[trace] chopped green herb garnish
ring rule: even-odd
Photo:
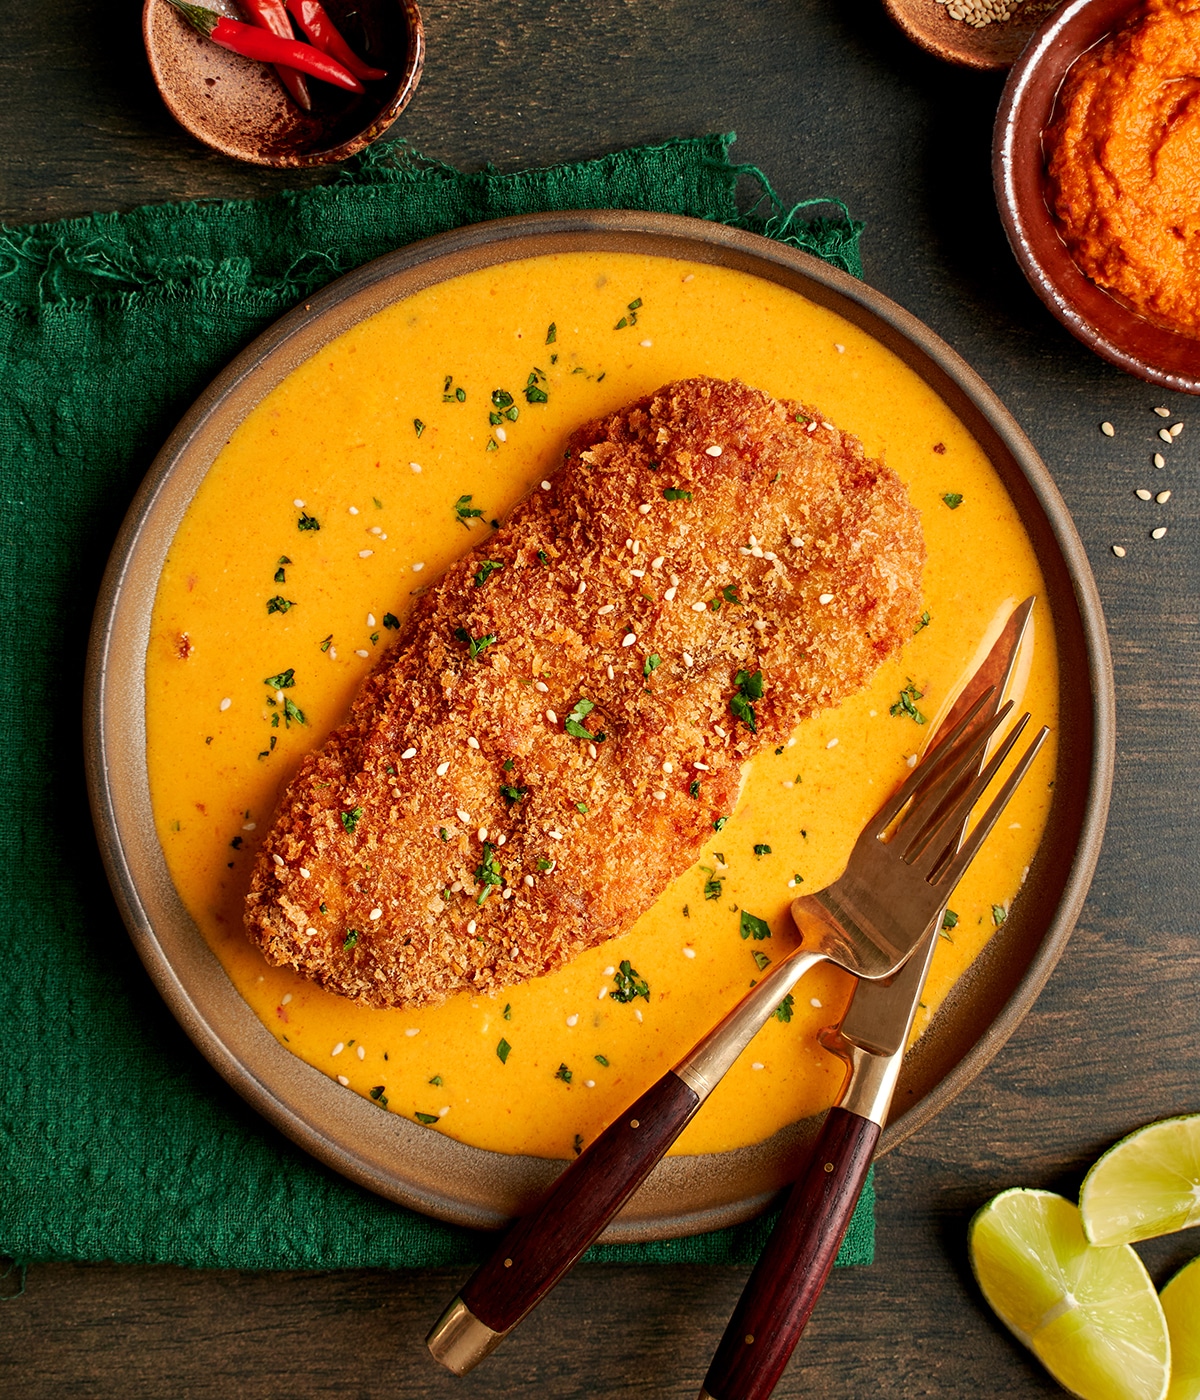
[[[460,386],[455,389],[454,396],[457,402],[462,403],[466,401],[466,392],[464,388]]]
[[[738,598],[736,585],[729,584],[723,587],[721,591],[724,601],[730,604],[741,605],[741,600]]]
[[[720,816],[713,821],[713,830],[718,833],[723,830],[729,819],[727,816]]]
[[[286,724],[290,727],[291,722],[295,722],[302,725],[306,725],[306,719],[304,714],[292,701],[289,696],[284,698],[284,715]]]
[[[589,810],[588,805],[582,802],[578,802],[574,804],[577,810],[582,814],[588,814]]]
[[[523,799],[527,794],[528,790],[527,788],[509,784],[502,784],[500,787],[500,792],[509,805],[514,805]]]
[[[1007,919],[1007,909],[1002,905],[992,904],[991,909],[993,924],[997,927],[1001,926]]]
[[[278,690],[291,688],[294,684],[294,668],[289,668],[271,677],[265,678],[263,683],[272,688]]]
[[[369,1091],[370,1098],[382,1107],[386,1107],[388,1102],[385,1091],[386,1086],[382,1085],[378,1085],[371,1088]]]
[[[943,502],[952,510],[957,509],[962,503],[964,499],[963,495],[959,493],[945,493],[942,498]]]
[[[573,1076],[573,1072],[563,1063],[561,1063],[554,1075],[555,1078],[561,1080],[567,1084],[571,1083]]]
[[[286,599],[280,595],[276,595],[267,601],[266,607],[268,614],[278,613],[285,614],[296,605],[294,601]]]
[[[329,634],[320,644],[320,650],[323,652],[328,652],[333,640],[333,635]]]
[[[539,856],[536,861],[537,867],[540,872],[545,872],[550,870],[554,862],[544,857]]]
[[[573,1141],[573,1149],[576,1156],[580,1156],[583,1150],[584,1141],[581,1134],[575,1133]]]
[[[752,733],[757,733],[756,714],[752,703],[762,698],[764,688],[762,671],[758,670],[752,674],[744,670],[739,670],[734,677],[736,690],[729,703],[732,714],[738,719],[745,723]]]
[[[576,703],[564,722],[565,732],[573,737],[591,740],[600,738],[595,736],[583,725],[582,720],[595,708],[594,703],[582,697]]]
[[[414,418],[413,422],[416,434],[419,439],[423,433],[426,426],[424,422],[418,418]]]
[[[693,492],[677,488],[665,488],[663,491],[663,498],[668,501],[678,501],[682,500],[690,502],[693,498]]]
[[[504,410],[512,406],[514,402],[513,395],[504,389],[495,389],[491,395],[491,401],[493,406],[499,410]]]
[[[473,498],[471,494],[460,496],[455,504],[454,509],[456,517],[465,528],[469,528],[469,523],[471,519],[482,517],[484,512],[480,509],[472,508],[469,504]]]
[[[790,993],[785,996],[783,1000],[775,1009],[774,1014],[775,1018],[781,1022],[786,1023],[791,1021],[793,1015],[794,995]]]
[[[415,1117],[418,1122],[427,1125],[432,1125],[438,1123],[438,1116],[434,1114],[430,1114],[421,1112],[416,1112]]]
[[[525,387],[524,392],[528,404],[538,404],[548,402],[548,394],[533,381],[531,377],[531,382]]]
[[[320,527],[318,520],[302,510],[302,511],[297,523],[299,531],[319,531]]]
[[[444,827],[439,827],[438,832],[440,838],[443,842],[447,842],[450,840],[450,836],[446,828]]]
[[[539,549],[537,552],[537,557],[540,563],[544,565],[548,563],[548,557],[543,550]]]
[[[644,677],[649,677],[661,664],[661,658],[656,654],[651,654],[646,659],[644,664],[643,673]]]
[[[511,1004],[506,1004],[502,1014],[504,1019],[507,1021],[511,1021]]]
[[[347,933],[343,945],[343,949],[350,949],[356,946],[360,935],[360,931],[356,929],[350,929]]]
[[[954,929],[959,924],[959,916],[957,912],[948,908],[944,913],[941,927],[947,930]]]
[[[627,1003],[639,997],[649,1001],[649,988],[647,983],[631,965],[630,960],[622,960],[614,977],[615,988],[611,994],[613,1000],[623,1003]]]
[[[443,1082],[442,1076],[438,1075],[434,1075],[428,1082],[432,1086],[438,1087],[442,1086]]]
[[[772,849],[770,845],[758,843],[753,846],[753,851],[756,856],[759,856],[772,854]]]
[[[740,914],[740,932],[743,939],[753,938],[757,942],[772,936],[771,930],[767,922],[743,909]]]
[[[274,575],[274,581],[278,584],[282,584],[286,582],[286,576],[284,566],[279,566]]]
[[[556,323],[552,322],[548,328],[546,336],[545,344],[548,345],[556,342],[557,334]]]
[[[498,451],[499,444],[493,437],[489,437],[485,449],[486,452],[491,452]]]
[[[700,780],[695,778],[689,786],[689,794],[694,798],[698,797],[700,789]]]
[[[502,1037],[496,1048],[496,1053],[502,1064],[506,1063],[511,1050],[511,1045]]]
[[[484,560],[475,574],[473,582],[475,587],[482,587],[487,581],[491,574],[504,568],[503,562],[491,560]]]
[[[700,868],[709,875],[703,888],[704,898],[708,901],[715,901],[721,898],[722,894],[723,877],[717,877],[712,869],[706,866]]]
[[[373,503],[376,508],[382,510],[383,508],[383,504],[381,500],[377,497],[372,497]]]
[[[593,1056],[597,1063],[606,1068],[610,1066],[609,1060],[603,1054],[597,1054]]]
[[[764,970],[771,964],[771,958],[759,949],[752,949],[752,955],[757,968],[760,972]]]
[[[792,880],[793,884],[796,885],[803,883],[803,877],[798,873],[794,873]]]
[[[915,702],[923,698],[924,693],[916,688],[914,682],[909,679],[906,686],[900,693],[898,701],[891,706],[889,713],[893,716],[907,715],[920,725],[924,725],[927,721],[927,717],[918,710]]]
[[[398,618],[392,613],[388,612],[383,615],[383,627],[390,630],[397,630],[400,625]]]
[[[482,887],[476,899],[477,905],[482,905],[493,887],[502,886],[503,880],[493,846],[486,841],[483,845],[483,859],[474,872],[475,881]]]
[[[343,811],[339,814],[342,825],[347,833],[353,833],[363,814],[363,810],[360,806],[347,811]]]
[[[511,757],[506,760],[502,766],[504,772],[511,772],[514,766],[514,761]]]
[[[931,620],[931,616],[928,610],[924,610],[921,614],[917,625],[914,629],[913,633],[914,637],[930,624]]]
[[[496,642],[497,634],[490,634],[477,638],[472,638],[465,628],[456,628],[454,635],[456,639],[467,645],[470,658],[477,659],[486,648]]]

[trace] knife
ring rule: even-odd
[[[849,1072],[842,1095],[825,1120],[804,1174],[794,1187],[729,1322],[705,1378],[698,1400],[767,1400],[785,1368],[831,1270],[873,1160],[874,1149],[887,1117],[945,912],[938,911],[909,960],[886,982],[859,981],[841,1024],[822,1033],[821,1044],[846,1062]],[[990,686],[995,691],[973,723],[981,727],[993,716],[1013,678],[1022,644],[1029,636],[1035,598],[1029,597],[1012,612],[986,658],[955,701],[936,733],[953,728]]]

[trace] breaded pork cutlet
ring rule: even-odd
[[[733,382],[697,379],[678,382],[572,435],[555,475],[515,508],[506,524],[419,599],[396,641],[365,681],[346,722],[302,762],[258,857],[246,909],[246,929],[267,956],[348,997],[386,1008],[436,1003],[463,989],[486,992],[543,974],[628,927],[700,853],[715,824],[736,807],[745,760],[786,738],[798,722],[857,690],[914,629],[924,553],[918,518],[897,477],[812,411]]]

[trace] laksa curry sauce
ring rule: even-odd
[[[820,889],[840,875],[859,830],[901,779],[1016,601],[1046,592],[1033,549],[991,464],[944,403],[889,351],[841,317],[765,280],[708,265],[616,253],[572,253],[507,264],[432,286],[355,326],[291,374],[252,411],[217,458],[180,525],[159,582],[147,659],[147,757],[158,834],[179,895],[242,996],[289,1050],[379,1106],[484,1149],[567,1159],[680,1058],[797,939],[787,909],[795,893]],[[584,953],[555,973],[487,996],[466,993],[422,1010],[369,1009],[268,964],[243,932],[243,908],[254,854],[297,764],[343,720],[357,688],[398,630],[415,597],[554,469],[570,431],[674,380],[699,375],[739,379],[776,397],[813,404],[901,477],[920,515],[928,553],[919,623],[899,656],[883,664],[868,687],[753,760],[738,808],[699,858],[624,935]],[[817,1045],[817,1032],[840,1019],[853,983],[827,966],[810,973],[785,1001],[676,1143],[676,1153],[714,1153],[749,1145],[830,1105],[843,1083],[843,1065]],[[914,1031],[920,1035],[953,985],[1008,915],[1046,824],[1054,769],[1053,740],[954,895]],[[1057,724],[1057,661],[1049,616],[1039,609],[1022,701],[1040,723]]]

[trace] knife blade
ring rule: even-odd
[[[698,1400],[768,1400],[805,1326],[834,1262],[874,1156],[874,1148],[886,1120],[945,914],[940,909],[906,963],[886,982],[859,981],[841,1024],[822,1034],[821,1044],[844,1060],[849,1070],[842,1094],[823,1125],[807,1169],[794,1188],[732,1316],[708,1371]],[[997,711],[1015,676],[1019,655],[1028,658],[1034,597],[1028,598],[1012,611],[987,655],[936,728],[930,742],[959,722],[991,686],[994,692],[972,724],[984,726]]]

